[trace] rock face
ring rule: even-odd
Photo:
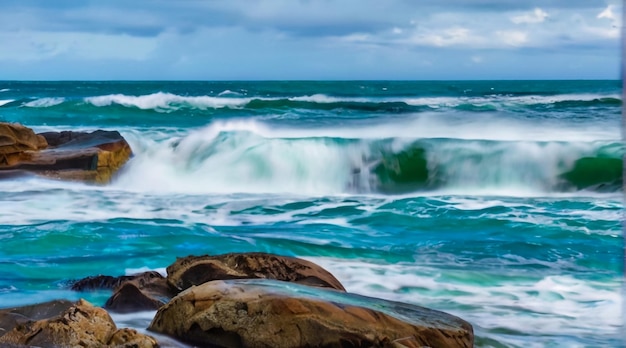
[[[286,281],[317,287],[325,287],[345,291],[340,282],[330,273],[314,263],[301,259],[264,253],[232,253],[212,256],[207,255],[201,256],[191,256],[177,259],[175,263],[167,268],[168,282],[174,287],[181,291],[190,287],[214,280],[243,279],[259,278]]]
[[[18,124],[0,123],[0,166],[12,166],[27,158],[23,153],[26,151],[35,151],[45,149],[48,145],[45,138],[43,136],[35,134],[33,130]]]
[[[29,306],[27,310],[17,308],[9,311],[14,313],[25,312],[43,313],[51,314],[53,316],[46,318],[24,318],[0,337],[0,344],[37,346],[46,347],[73,347],[77,346],[90,347],[116,346],[127,347],[158,347],[157,341],[152,337],[137,333],[135,330],[125,329],[117,330],[114,322],[105,310],[94,306],[83,300],[79,300],[59,313],[55,313],[67,304],[63,302],[54,305],[52,310],[43,305]]]
[[[75,180],[99,183],[109,182],[113,175],[130,157],[132,153],[130,147],[123,137],[117,131],[96,131],[91,133],[81,132],[51,132],[36,134],[30,129],[17,124],[0,123],[0,178],[26,173],[33,173],[61,179]]]
[[[470,324],[452,315],[415,306],[289,283],[264,280],[232,280],[228,281],[214,281],[190,288],[177,296],[158,311],[149,328],[154,331],[164,333],[201,346],[244,347],[409,347],[415,346],[442,347],[473,347],[473,330]]]

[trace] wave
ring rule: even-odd
[[[500,192],[557,193],[584,190],[598,192],[618,192],[622,186],[623,143],[616,141],[525,141],[472,140],[448,138],[387,138],[379,139],[323,137],[276,137],[281,133],[259,123],[241,122],[215,123],[181,137],[167,140],[162,134],[157,137],[135,132],[126,135],[137,154],[118,178],[115,185],[132,190],[158,190],[197,193],[278,193],[327,194],[360,193],[402,194],[414,192],[480,192],[496,194]]]
[[[65,98],[59,97],[55,97],[57,98],[42,98],[33,100],[29,102],[25,102],[22,106],[26,107],[43,108],[49,107],[61,104],[65,101]]]
[[[128,107],[134,107],[145,110],[149,109],[166,111],[167,110],[174,110],[185,107],[203,109],[211,108],[234,107],[238,107],[246,105],[251,100],[246,98],[226,98],[207,96],[184,96],[168,93],[159,92],[153,94],[138,96],[130,96],[122,94],[118,94],[90,97],[85,98],[85,102],[89,103],[95,106],[102,107],[116,104]]]
[[[0,89],[0,92],[7,92],[11,90],[12,89],[5,88],[4,89]]]
[[[10,99],[6,100],[0,100],[0,106],[2,106],[8,104],[9,104],[15,101],[14,99]]]
[[[240,93],[226,90],[214,96],[207,95],[199,96],[186,96],[163,92],[135,96],[122,94],[113,94],[87,97],[80,100],[74,100],[61,97],[50,97],[22,102],[24,106],[49,107],[69,103],[75,107],[86,104],[101,108],[118,105],[123,107],[162,112],[171,112],[183,109],[196,109],[200,110],[229,108],[248,109],[310,109],[328,110],[341,109],[376,112],[415,112],[440,109],[453,109],[475,111],[489,111],[514,108],[549,108],[553,109],[583,107],[613,107],[622,105],[622,98],[617,94],[568,94],[547,96],[535,95],[516,96],[512,95],[493,95],[470,97],[344,97],[321,94],[285,97],[263,97],[259,96],[245,97]]]

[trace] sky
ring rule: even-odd
[[[0,15],[0,80],[366,80],[370,79],[409,80],[501,79],[619,79],[621,62],[622,1],[616,0],[281,0],[3,0]]]

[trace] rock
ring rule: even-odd
[[[71,287],[72,290],[80,291],[106,289],[114,289],[115,293],[108,299],[104,306],[106,309],[120,313],[126,313],[145,310],[156,310],[164,304],[177,293],[169,284],[165,278],[157,272],[151,271],[133,275],[116,277],[101,275],[93,277],[88,277],[75,282]]]
[[[92,347],[111,346],[130,346],[137,342],[142,342],[141,347],[158,347],[157,342],[154,338],[124,329],[118,331],[115,324],[105,309],[95,307],[86,301],[80,300],[58,314],[48,318],[44,318],[34,321],[30,320],[18,324],[5,334],[0,337],[0,344],[49,347],[84,346]],[[48,311],[48,314],[54,314],[55,310]]]
[[[48,145],[45,138],[42,136],[35,134],[33,130],[18,124],[6,123],[0,122],[0,166],[12,166],[29,156],[22,155],[26,151],[35,151],[46,148]]]
[[[190,288],[181,293],[158,311],[148,330],[170,335],[200,346],[247,347],[360,347],[473,347],[473,329],[470,324],[455,316],[421,307],[324,289],[268,280],[231,280],[227,281],[214,281]]]
[[[36,135],[32,130],[20,125],[0,123],[0,171],[9,173],[4,175],[0,172],[0,178],[16,176],[25,173],[33,173],[61,179],[76,180],[99,183],[105,183],[111,180],[113,174],[127,162],[132,153],[129,145],[119,132],[98,130],[90,133],[82,132],[47,132]]]
[[[119,313],[127,313],[145,310],[156,310],[165,304],[165,301],[158,300],[142,290],[135,281],[128,281],[123,283],[105,303],[104,308]]]
[[[111,290],[116,288],[126,281],[138,280],[143,285],[151,283],[159,279],[165,279],[161,274],[155,271],[149,271],[127,276],[120,276],[116,277],[105,275],[101,275],[88,277],[75,281],[71,286],[71,290],[77,291],[100,290]]]
[[[65,300],[56,300],[43,303],[14,308],[0,309],[0,337],[10,331],[18,325],[32,321],[50,318],[59,315],[73,305],[73,302]]]
[[[167,279],[170,284],[181,291],[190,287],[214,280],[243,279],[259,278],[286,281],[317,287],[325,287],[345,291],[341,283],[330,273],[314,263],[301,259],[264,253],[232,253],[212,256],[207,255],[199,256],[190,256],[183,258],[179,258],[167,268]]]
[[[140,333],[133,329],[124,328],[116,331],[111,338],[108,343],[109,346],[129,348],[142,348],[159,347],[157,342],[154,338]]]

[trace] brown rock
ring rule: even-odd
[[[10,166],[14,165],[27,156],[22,154],[26,151],[34,151],[46,148],[48,145],[44,137],[38,135],[31,129],[18,124],[0,122],[0,166]]]
[[[138,285],[136,281],[128,281],[123,283],[105,303],[104,308],[119,313],[127,313],[145,310],[156,310],[166,303],[153,297],[147,292],[142,290]]]
[[[110,181],[115,172],[128,161],[132,153],[130,147],[123,137],[117,131],[96,131],[91,133],[81,132],[48,132],[37,135],[30,129],[20,125],[0,123],[0,171],[10,171],[10,175],[0,175],[0,178],[13,176],[27,172],[62,179],[104,183]]]
[[[22,345],[48,347],[72,347],[76,346],[91,347],[98,347],[107,346],[113,341],[116,346],[123,346],[127,343],[122,340],[128,338],[138,342],[154,342],[153,346],[143,345],[147,347],[158,347],[156,340],[150,337],[140,338],[141,334],[129,335],[126,331],[119,333],[112,319],[104,309],[92,305],[86,301],[80,300],[59,314],[52,317],[39,320],[20,323],[0,338],[0,344]]]
[[[114,293],[107,301],[103,308],[120,313],[126,313],[144,310],[155,310],[159,308],[178,292],[169,285],[165,278],[157,272],[151,271],[129,276],[114,277],[103,275],[84,278],[74,283],[70,289],[80,291],[104,289],[115,289]]]
[[[232,253],[212,256],[207,255],[201,256],[190,256],[183,258],[178,258],[175,263],[167,268],[167,279],[173,287],[181,290],[213,280],[244,279],[259,278],[286,281],[317,287],[325,287],[345,291],[341,283],[330,273],[314,263],[301,259],[264,253]]]
[[[0,309],[0,337],[12,330],[18,325],[33,321],[50,318],[61,314],[73,305],[72,301],[62,300],[55,300],[47,302],[33,305],[12,308]]]
[[[127,276],[121,276],[115,277],[106,275],[102,275],[87,277],[73,282],[71,289],[75,291],[101,290],[114,289],[118,287],[124,282],[134,280],[138,280],[142,287],[155,281],[161,279],[165,279],[161,274],[155,271],[149,271]]]
[[[452,315],[420,307],[345,293],[267,280],[248,280],[244,281],[214,281],[190,288],[177,296],[158,311],[149,329],[179,338],[193,344],[235,347],[412,347],[416,345],[432,347],[473,347],[473,330],[470,324]]]
[[[157,341],[152,337],[139,333],[133,329],[124,328],[116,331],[111,338],[108,343],[109,346],[124,348],[147,348],[158,347]]]

